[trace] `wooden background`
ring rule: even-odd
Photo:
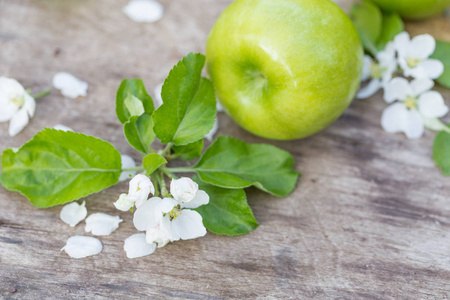
[[[4,299],[134,298],[177,299],[450,299],[450,178],[444,178],[431,160],[431,149],[434,133],[428,131],[420,140],[409,140],[403,135],[386,134],[380,127],[380,114],[386,106],[379,93],[370,99],[355,102],[337,122],[321,133],[303,140],[272,143],[294,154],[298,170],[304,174],[293,194],[285,198],[276,198],[252,189],[247,190],[249,201],[260,224],[260,228],[245,236],[231,238],[209,234],[204,238],[171,244],[144,258],[128,260],[122,248],[124,239],[135,233],[131,214],[117,211],[112,204],[120,193],[127,191],[127,182],[86,198],[89,213],[102,212],[121,216],[125,221],[113,235],[100,238],[105,248],[100,255],[79,260],[73,259],[60,250],[71,235],[84,234],[83,223],[72,229],[59,219],[60,207],[39,211],[19,194],[0,188],[0,297]],[[112,142],[120,151],[139,159],[139,154],[128,146],[114,112],[115,91],[123,78],[142,77],[150,90],[163,80],[170,69],[181,57],[191,51],[203,51],[207,35],[215,20],[231,0],[161,0],[166,9],[164,18],[155,24],[138,24],[128,19],[121,10],[128,0],[0,0],[0,75],[15,78],[35,92],[48,87],[55,72],[67,71],[87,81],[90,85],[87,97],[74,100],[66,99],[57,91],[38,101],[36,115],[27,128],[14,139],[7,135],[7,123],[0,124],[0,150],[21,145],[42,129],[59,123]],[[430,33],[436,37],[450,41],[450,17],[440,18],[406,25],[411,34]],[[227,134],[252,142],[268,142],[243,131],[225,115],[220,114],[220,134]],[[353,0],[339,0],[340,4],[347,12]],[[450,91],[437,87],[450,105]]]

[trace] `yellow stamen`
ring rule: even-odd
[[[405,105],[408,109],[413,110],[417,110],[417,99],[412,97],[408,96],[404,102]]]
[[[408,57],[406,61],[408,66],[411,68],[415,68],[420,62],[420,59],[412,57]]]

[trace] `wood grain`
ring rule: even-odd
[[[145,258],[128,260],[123,250],[123,239],[135,233],[130,214],[118,212],[112,204],[119,194],[127,190],[127,184],[123,183],[87,198],[87,211],[120,215],[125,221],[113,235],[100,238],[105,248],[100,255],[80,260],[72,259],[59,251],[71,235],[84,234],[84,224],[72,229],[59,220],[60,207],[39,211],[19,194],[0,189],[0,298],[5,299],[71,299],[75,298],[126,299],[444,299],[450,299],[450,180],[442,176],[431,159],[431,149],[434,133],[428,132],[420,140],[408,140],[402,135],[386,134],[380,127],[380,116],[385,105],[380,93],[370,99],[355,102],[337,122],[321,133],[303,140],[272,143],[294,154],[298,168],[304,174],[293,194],[285,198],[276,198],[252,189],[247,190],[249,201],[260,224],[259,228],[246,236],[231,238],[209,234],[204,238],[170,244]],[[79,131],[110,141],[122,152],[139,159],[139,155],[128,147],[114,112],[115,92],[122,78],[141,77],[150,88],[160,83],[179,58],[191,51],[203,51],[208,32],[218,15],[232,0],[161,0],[166,9],[164,19],[154,24],[139,24],[131,21],[120,11],[127,1],[88,0],[70,1],[46,0],[0,0],[0,75],[16,78],[26,86],[39,91],[49,86],[55,72],[68,71],[90,83],[88,97],[75,100],[64,99],[57,91],[38,101],[36,115],[28,127],[17,138],[7,136],[7,123],[0,124],[0,150],[20,146],[42,128],[60,123]],[[427,32],[450,41],[450,18],[441,17],[432,20],[408,24],[406,28],[414,34]],[[252,142],[268,142],[243,131],[225,115],[220,114],[220,132]],[[347,11],[353,1],[337,1]],[[438,87],[449,104],[450,92]]]

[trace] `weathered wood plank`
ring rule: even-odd
[[[450,299],[450,180],[442,176],[431,160],[432,133],[427,132],[421,140],[409,141],[404,136],[385,134],[378,123],[384,106],[380,93],[365,101],[355,101],[342,118],[324,132],[304,140],[272,143],[293,153],[303,175],[295,193],[280,200],[253,189],[248,190],[249,201],[261,226],[249,235],[232,238],[208,234],[205,238],[172,244],[143,259],[127,260],[122,249],[124,239],[135,232],[130,214],[118,212],[111,203],[128,187],[124,183],[87,198],[88,212],[101,212],[120,215],[125,221],[111,236],[101,238],[105,248],[100,255],[80,260],[71,259],[59,250],[71,235],[84,233],[84,225],[71,229],[59,220],[59,208],[38,210],[19,194],[0,189],[0,297],[7,299],[121,298],[186,299],[325,299]],[[16,78],[37,91],[49,85],[54,73],[63,70],[70,72],[89,82],[88,98],[73,100],[65,99],[56,92],[38,101],[36,116],[24,132],[14,138],[7,136],[7,124],[0,124],[0,150],[21,145],[44,127],[62,123],[79,131],[111,141],[120,151],[138,159],[139,155],[128,147],[114,112],[115,91],[122,78],[141,77],[149,87],[158,84],[180,57],[191,51],[203,51],[208,32],[218,15],[232,0],[160,1],[167,7],[164,19],[154,24],[138,24],[128,20],[121,10],[127,1],[0,0],[0,75]],[[450,40],[450,19],[443,17],[428,21],[408,24],[408,29],[414,34],[428,32],[440,38]],[[220,115],[220,132],[253,142],[268,142],[244,132],[225,115]],[[353,1],[337,1],[347,11]],[[450,91],[438,87],[449,103]]]

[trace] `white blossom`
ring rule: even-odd
[[[366,81],[370,79],[370,82],[364,87],[360,89],[357,95],[357,99],[362,99],[370,97],[383,87],[391,79],[397,68],[397,63],[395,55],[395,48],[393,43],[388,43],[385,49],[376,55],[376,62],[370,56],[364,55],[364,61],[362,81]]]
[[[399,101],[392,104],[383,111],[381,120],[381,124],[384,130],[391,133],[404,132],[408,138],[413,139],[421,137],[424,131],[425,120],[435,118],[440,118],[447,114],[449,109],[445,104],[444,100],[440,93],[429,90],[435,85],[432,80],[424,78],[420,79],[416,79],[410,82],[404,78],[395,78],[387,84],[385,88],[385,101],[391,103],[395,101]]]
[[[35,99],[29,95],[18,81],[14,79],[4,77],[0,77],[0,122],[5,122],[10,121],[9,128],[9,135],[14,136],[21,132],[26,126],[35,113],[36,105]]]
[[[67,241],[65,246],[60,250],[62,251],[64,250],[67,254],[73,258],[82,258],[98,254],[102,251],[102,246],[101,242],[97,239],[92,237],[84,236],[71,236]]]
[[[123,9],[124,13],[131,19],[137,22],[143,22],[150,23],[155,22],[161,19],[163,15],[164,11],[164,7],[158,2],[154,0],[131,0]]]
[[[138,174],[130,181],[129,186],[129,190],[128,194],[121,194],[118,200],[114,204],[116,208],[122,211],[128,211],[134,206],[138,207],[148,199],[149,194],[154,194],[155,190],[154,186],[151,181],[146,175]]]
[[[80,96],[87,96],[88,83],[81,80],[70,74],[66,72],[60,72],[55,74],[53,78],[53,86],[57,89],[61,91],[62,95],[69,98],[74,99]]]
[[[86,224],[85,231],[90,232],[94,235],[101,236],[105,236],[110,234],[118,228],[120,223],[124,220],[119,218],[121,217],[108,215],[103,213],[94,213],[89,216],[86,220]]]
[[[156,248],[156,244],[154,243],[147,243],[146,240],[146,235],[143,233],[139,233],[131,236],[126,239],[124,243],[124,249],[126,253],[127,257],[131,259],[141,257],[152,254],[155,250]]]
[[[129,211],[134,206],[136,199],[136,198],[127,194],[124,193],[120,195],[118,200],[114,203],[114,205],[118,210],[125,211]]]
[[[81,205],[76,202],[73,202],[64,206],[61,211],[60,213],[60,217],[62,221],[68,224],[72,227],[74,227],[80,222],[86,218],[87,214],[87,210],[85,206],[85,200]]]
[[[133,158],[127,155],[121,155],[122,170],[123,169],[132,168],[136,167],[136,163]],[[123,172],[122,172],[119,178],[120,183],[121,182],[124,181],[128,179],[136,174],[136,171],[125,171]]]
[[[444,66],[442,62],[436,59],[428,59],[434,53],[436,45],[435,39],[429,34],[418,35],[411,40],[409,34],[406,32],[402,32],[395,37],[394,42],[398,55],[398,61],[400,66],[403,70],[405,76],[409,77],[410,76],[414,78],[425,78],[436,79],[441,76],[444,70]]]
[[[172,180],[170,191],[174,198],[164,198],[154,197],[145,202],[143,205],[136,210],[133,221],[136,228],[141,231],[147,231],[146,239],[148,243],[156,243],[161,247],[172,241],[192,239],[206,235],[206,229],[203,224],[201,215],[197,212],[189,208],[195,208],[209,203],[209,196],[203,191],[198,189],[198,185],[189,178],[183,178],[176,180]]]

